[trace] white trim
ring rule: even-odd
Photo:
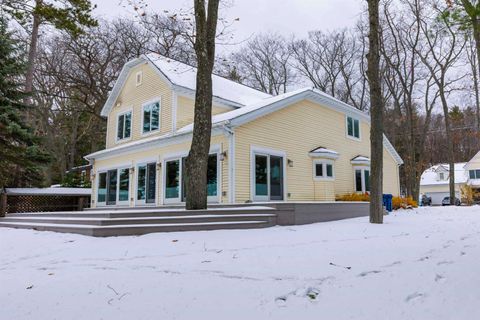
[[[361,131],[361,120],[351,115],[345,114],[345,134],[346,138],[356,141],[361,141],[362,136]],[[350,136],[348,133],[348,118],[351,118],[353,122],[353,136]],[[359,133],[358,131],[359,138],[355,137],[355,121],[359,121],[358,122]]]
[[[229,152],[228,161],[229,165],[228,184],[229,202],[232,204],[236,203],[235,202],[235,170],[235,138],[235,134],[234,130],[229,129],[228,133],[229,135]]]
[[[287,190],[287,161],[288,161],[286,152],[282,150],[279,150],[252,145],[251,144],[250,151],[250,201],[286,201],[288,193]],[[261,155],[265,156],[269,159],[271,155],[274,156],[282,157],[283,169],[283,200],[270,200],[270,167],[269,160],[267,160],[267,196],[255,196],[255,155]]]
[[[313,158],[319,158],[335,160],[339,158],[339,154],[335,151],[332,150],[328,151],[315,151],[309,152],[309,156]]]
[[[124,207],[126,206],[130,206],[130,200],[131,196],[130,192],[130,188],[132,184],[130,171],[131,163],[125,164],[127,163],[119,165],[109,167],[105,167],[100,169],[97,169],[96,174],[96,188],[95,193],[96,206],[105,207],[115,207],[120,206]],[[107,191],[105,197],[105,202],[98,202],[98,186],[100,181],[99,176],[102,173],[106,173],[108,178],[108,171],[112,170],[117,170],[116,176],[117,174],[116,181],[117,181],[116,186],[116,194],[115,205],[107,204],[108,200],[108,179],[106,181]],[[129,183],[128,192],[128,196],[127,200],[119,201],[120,192],[119,194],[120,182],[120,170],[122,170],[125,169],[128,171]]]
[[[117,113],[116,118],[115,137],[115,143],[122,143],[127,142],[131,140],[133,135],[133,107],[130,107],[121,112]],[[123,115],[129,114],[127,113],[130,113],[130,136],[127,138],[118,139],[118,132],[119,118]],[[125,135],[125,116],[124,119],[124,130],[123,135]]]
[[[163,176],[162,186],[163,196],[163,204],[177,204],[185,203],[182,201],[183,185],[182,158],[187,157],[188,155],[188,151],[181,151],[173,153],[165,154],[162,160]],[[179,198],[166,198],[166,162],[174,161],[179,160]],[[220,155],[222,151],[220,144],[215,144],[210,146],[209,155],[216,154],[217,158],[217,196],[207,196],[207,203],[221,203],[222,195],[222,170],[220,158]]]
[[[369,160],[359,159],[357,160],[356,158],[360,157],[358,156],[354,158],[349,162],[353,165],[362,166],[370,166],[370,165],[371,162],[369,158],[365,157],[363,157],[368,159]]]
[[[366,191],[365,180],[365,172],[366,170],[369,171],[369,175],[370,177],[371,171],[370,166],[353,166],[353,178],[354,188],[353,188],[355,193],[364,193],[369,192],[371,191]],[[361,171],[361,191],[357,191],[356,180],[356,171],[359,170]]]
[[[141,108],[141,118],[140,133],[142,137],[144,137],[160,132],[160,131],[162,127],[162,109],[161,96],[159,96],[142,103]],[[158,103],[159,107],[158,114],[159,117],[158,122],[158,128],[154,130],[151,130],[147,132],[144,132],[144,111],[145,107],[156,103]],[[151,124],[151,111],[150,113],[150,126]]]
[[[335,165],[333,160],[323,159],[316,159],[314,160],[313,161],[313,179],[316,181],[334,181],[335,179]],[[321,163],[322,167],[323,175],[321,176],[317,176],[316,173],[316,165]],[[332,167],[332,175],[331,177],[327,176],[327,165],[331,165]]]
[[[134,167],[135,169],[134,180],[135,178],[134,193],[133,197],[134,201],[134,206],[157,206],[159,202],[158,195],[159,181],[158,162],[157,157],[149,157],[140,160],[136,162]],[[138,180],[139,166],[147,165],[155,162],[155,201],[152,203],[147,203],[146,200],[139,200],[137,196],[138,194]]]

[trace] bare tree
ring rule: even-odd
[[[465,73],[457,77],[453,73],[466,45],[466,37],[454,25],[445,13],[446,7],[439,1],[434,0],[426,2],[416,0],[409,4],[412,12],[416,19],[416,28],[419,28],[425,40],[425,46],[417,51],[423,63],[429,71],[431,77],[437,88],[439,97],[443,111],[446,132],[449,169],[450,202],[454,205],[455,199],[455,169],[454,171],[455,157],[452,136],[448,97],[451,91],[454,90],[453,85],[464,77]]]
[[[370,139],[371,143],[371,170],[370,185],[371,189],[370,200],[370,223],[383,223],[383,201],[382,199],[383,193],[383,118],[384,108],[381,88],[380,67],[380,35],[381,31],[379,13],[379,0],[368,0],[369,24],[369,50],[367,55],[368,67],[367,73],[370,87],[370,101],[371,105],[370,109],[371,119]]]
[[[243,75],[243,82],[253,87],[270,94],[276,95],[287,92],[288,87],[292,84],[295,76],[291,63],[292,53],[285,38],[277,34],[263,34],[255,37],[233,54],[229,59],[234,66],[235,70]]]
[[[215,57],[215,44],[218,16],[219,0],[207,0],[194,0],[195,26],[195,49],[197,64],[196,88],[193,133],[190,151],[186,159],[186,189],[187,193],[186,206],[187,210],[204,209],[207,207],[207,170],[211,136],[212,116],[212,72],[214,67]]]

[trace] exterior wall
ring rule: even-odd
[[[465,167],[465,170],[471,170],[480,169],[480,152],[478,152],[467,164]]]
[[[342,113],[305,100],[255,120],[235,129],[236,153],[235,163],[236,201],[240,203],[251,199],[251,170],[251,147],[256,146],[285,152],[288,159],[293,160],[293,167],[286,166],[287,185],[286,186],[289,196],[286,200],[295,201],[334,200],[336,195],[354,192],[354,169],[349,160],[359,155],[370,156],[369,126],[366,122],[361,121],[360,141],[347,137],[346,131],[346,116]],[[308,155],[308,151],[320,147],[336,150],[340,155],[334,163],[334,182],[319,182],[313,180],[313,159]],[[390,153],[384,150],[385,162],[385,168],[384,191],[399,196],[399,183],[398,166]]]
[[[172,131],[172,104],[173,94],[169,85],[166,81],[162,80],[158,73],[146,63],[133,67],[108,117],[107,126],[106,149],[110,148],[123,143],[138,140],[142,138],[141,124],[142,122],[142,105],[147,102],[160,98],[161,111],[160,118],[160,130],[150,134],[148,136],[160,135],[168,133]],[[117,118],[119,114],[130,109],[133,109],[132,118],[131,138],[123,141],[116,142],[116,138]],[[143,75],[142,85],[136,86],[136,73],[140,71]]]
[[[194,100],[190,98],[182,96],[178,96],[177,100],[176,119],[176,128],[179,129],[189,124],[193,123],[194,117]],[[212,116],[217,114],[222,113],[233,110],[232,108],[222,107],[213,104],[212,109]]]
[[[192,141],[188,140],[172,145],[150,149],[143,151],[138,151],[95,161],[93,169],[95,173],[95,177],[92,183],[92,207],[97,207],[97,194],[98,170],[111,169],[127,166],[136,168],[137,164],[142,163],[146,160],[151,161],[155,161],[162,164],[162,168],[157,168],[157,186],[156,191],[157,205],[163,204],[163,188],[164,184],[163,177],[163,160],[173,154],[188,153]],[[221,176],[218,182],[221,184],[220,189],[220,198],[222,203],[228,202],[228,162],[226,158],[224,161],[220,161],[220,170]],[[220,149],[220,153],[228,149],[228,138],[223,135],[218,135],[211,138],[211,146],[213,147],[218,145]],[[129,191],[130,197],[129,206],[135,206],[136,180],[136,172],[130,171],[130,178]]]
[[[447,184],[435,185],[428,185],[420,186],[420,192],[421,194],[432,193],[442,192],[449,193],[449,187],[448,182]],[[460,189],[463,184],[457,184],[459,183],[455,184],[455,188],[456,192],[460,192]]]

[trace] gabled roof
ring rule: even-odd
[[[194,97],[196,88],[196,76],[197,68],[163,56],[153,53],[151,53],[127,62],[124,66],[101,112],[102,117],[108,115],[123,87],[131,69],[143,63],[148,63],[158,74],[162,79],[168,83],[172,90],[182,95],[186,95]],[[238,108],[272,96],[263,92],[220,76],[212,74],[213,98],[214,102],[236,108]]]
[[[480,150],[479,152],[475,154],[475,156],[466,163],[465,168],[468,169],[475,169],[480,168]]]
[[[322,147],[319,147],[309,151],[309,155],[312,157],[316,157],[332,159],[336,159],[339,157],[339,153],[333,150]]]
[[[307,87],[276,96],[272,96],[261,100],[255,103],[227,112],[216,115],[212,117],[212,128],[217,128],[226,127],[233,128],[254,120],[260,117],[281,109],[304,99],[309,100],[331,109],[363,120],[370,124],[370,119],[369,115],[335,98],[316,89]],[[128,143],[109,149],[99,151],[84,157],[90,159],[113,152],[121,152],[130,148],[144,146],[151,144],[156,144],[158,141],[166,139],[170,140],[176,136],[190,135],[193,129],[193,123],[181,128],[172,134],[168,134],[163,136],[157,136]],[[403,161],[390,142],[384,134],[384,147],[392,156],[399,166]]]
[[[358,164],[369,165],[370,163],[370,158],[365,156],[364,156],[359,155],[350,160],[352,164]]]
[[[443,169],[439,171],[438,169],[442,167],[447,169],[448,173],[448,164],[437,164],[427,169],[423,172],[421,176],[420,185],[449,185],[449,179],[442,180],[438,180],[437,172],[443,172]],[[464,167],[466,163],[464,162],[462,163],[455,163],[454,167],[455,175],[455,183],[458,184],[466,183],[468,179],[468,174]]]

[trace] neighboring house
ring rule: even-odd
[[[432,198],[432,204],[437,205],[441,204],[443,198],[449,196],[449,164],[439,164],[426,169],[422,174],[420,184],[420,193]],[[457,163],[455,165],[455,191],[456,195],[460,200],[462,196],[462,187],[468,185],[472,187],[475,192],[480,192],[480,151],[469,162]]]
[[[277,96],[272,96],[213,74],[213,123],[210,160],[208,166],[208,200],[213,203],[243,203],[251,201],[334,201],[336,195],[369,191],[370,157],[370,119],[368,115],[322,92],[309,88],[301,89]],[[185,200],[183,177],[184,158],[188,153],[191,141],[196,77],[196,68],[155,54],[149,54],[126,63],[101,113],[108,120],[106,148],[85,157],[93,165],[92,178],[92,206],[132,206],[180,204]],[[399,196],[399,167],[403,162],[388,140],[384,137],[384,191]]]

